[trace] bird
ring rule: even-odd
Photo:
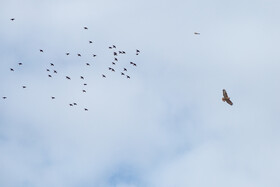
[[[84,77],[82,76],[79,77],[82,79],[84,79]]]
[[[5,96],[1,98],[6,99],[8,98]]]
[[[96,57],[95,53],[94,55],[93,53],[93,57]]]
[[[130,62],[130,64],[133,64],[133,62]]]
[[[48,77],[53,77],[50,75],[48,75]]]
[[[10,71],[14,71],[14,69],[12,68],[10,68]]]
[[[90,44],[94,42],[90,41],[89,41]]]
[[[196,35],[200,35],[200,33],[196,32],[193,33]]]
[[[49,72],[51,70],[47,69],[45,70]]]
[[[70,80],[71,80],[71,78],[67,76],[65,77]]]
[[[116,63],[112,62],[113,65],[116,65],[114,64]]]
[[[130,76],[127,75],[127,78],[130,79]]]
[[[54,66],[54,64],[52,63],[49,64],[52,66]]]
[[[53,97],[52,95],[51,99],[55,99],[54,95]]]
[[[26,88],[26,86],[22,86],[22,88]]]
[[[55,71],[54,69],[54,73],[57,73],[56,69]]]
[[[85,30],[89,29],[87,28],[89,27],[84,27]]]
[[[109,47],[109,49],[112,49],[112,47]]]
[[[73,103],[73,105],[77,105],[77,103]]]
[[[18,63],[18,65],[22,65],[22,63]]]
[[[73,106],[73,104],[68,104],[71,106]]]
[[[9,19],[12,21],[13,21],[16,19],[14,18]]]
[[[85,93],[86,93],[86,90],[81,90]]]
[[[118,59],[116,58],[113,59],[116,61],[118,61]]]
[[[140,53],[140,50],[136,49],[136,52],[139,53]]]
[[[133,63],[133,66],[137,66],[136,63]]]
[[[86,111],[88,111],[88,109],[86,108],[83,109]]]
[[[77,55],[81,57],[81,54],[78,53]]]
[[[112,68],[110,67],[107,68],[110,70],[112,70]]]
[[[116,71],[112,68],[111,71],[114,72]]]
[[[121,75],[125,75],[122,71],[121,74]]]
[[[43,52],[42,48],[41,50],[40,48],[40,52]]]
[[[88,84],[85,83],[82,85],[86,86]]]
[[[125,69],[124,67],[124,71],[127,71],[126,67]]]
[[[90,66],[90,64],[88,63],[85,64],[88,66]]]
[[[225,89],[223,89],[223,96],[222,101],[225,102],[226,101],[229,105],[233,105],[232,101],[230,100],[230,96],[229,98]]]
[[[118,51],[120,55],[121,53],[122,55],[122,51]]]
[[[102,76],[103,78],[107,78],[106,77],[103,73]]]
[[[117,52],[114,52],[114,56],[117,56]]]
[[[117,48],[115,47],[117,46],[113,45],[112,44],[113,48]]]
[[[66,55],[69,55],[71,53],[67,52]]]

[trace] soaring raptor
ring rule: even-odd
[[[225,89],[223,89],[223,96],[222,101],[225,102],[226,101],[229,105],[233,105],[232,101],[230,100],[230,96],[229,98]]]

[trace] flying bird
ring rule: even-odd
[[[85,27],[83,28],[86,30],[89,28]]]
[[[89,41],[90,44],[94,42],[90,41]]]
[[[90,64],[88,63],[85,64],[88,66],[90,66]]]
[[[54,66],[54,64],[52,63],[49,64],[52,66]]]
[[[50,75],[48,75],[48,77],[53,77]]]
[[[13,21],[16,19],[14,18],[9,19],[12,21]]]
[[[18,65],[22,65],[22,63],[18,63]]]
[[[112,62],[113,65],[116,65],[114,64],[116,63]]]
[[[223,96],[222,101],[225,102],[226,101],[229,105],[233,105],[232,101],[230,100],[230,96],[229,98],[225,89],[223,89]]]
[[[122,71],[121,74],[121,75],[125,75]]]
[[[115,47],[117,46],[113,45],[112,44],[113,48],[117,48]]]
[[[26,87],[27,86],[23,86],[21,87],[25,89]]]
[[[54,69],[54,73],[57,73],[56,69],[55,71]]]
[[[79,77],[82,79],[84,79],[84,77],[82,76]]]
[[[103,73],[102,76],[103,78],[107,78],[106,77]]]
[[[68,104],[71,106],[73,106],[73,104]]]
[[[117,56],[117,52],[114,52],[114,56]]]
[[[88,84],[85,83],[82,85],[86,86]]]
[[[51,70],[47,69],[45,70],[49,72]]]
[[[55,99],[54,95],[53,97],[52,95],[51,99]]]
[[[77,103],[73,103],[73,105],[77,105]]]
[[[80,57],[81,57],[81,54],[78,53],[77,55]]]
[[[41,50],[40,48],[40,52],[43,52],[42,48]]]
[[[71,80],[71,78],[67,76],[65,77],[70,80]]]
[[[4,96],[4,97],[1,98],[6,99],[8,98]]]
[[[93,53],[93,57],[96,57],[95,53],[94,55]]]
[[[12,68],[10,68],[10,71],[14,71],[14,69]]]
[[[85,93],[86,93],[86,90],[81,90]]]
[[[124,71],[127,71],[126,67],[125,69],[124,67]]]
[[[118,61],[118,59],[116,58],[113,59],[116,61]]]
[[[130,76],[127,75],[127,78],[130,79]]]
[[[86,111],[88,111],[88,109],[86,108],[83,109]]]
[[[196,32],[193,33],[196,35],[200,35],[200,33]]]
[[[112,49],[112,47],[109,47],[109,49]]]

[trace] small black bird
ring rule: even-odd
[[[73,104],[68,104],[71,106],[73,106]]]
[[[12,68],[10,68],[10,71],[14,71],[14,69]]]
[[[114,52],[114,56],[117,56],[117,54],[118,53]]]
[[[40,52],[43,52],[42,48],[41,50],[40,48]]]
[[[80,57],[81,57],[81,54],[78,53],[77,55]]]
[[[112,70],[112,68],[110,67],[107,69]]]
[[[54,66],[54,64],[52,63],[49,64],[52,66]]]
[[[53,97],[52,95],[51,99],[55,99],[54,95]]]
[[[121,74],[121,75],[125,75],[122,71]]]
[[[85,86],[88,84],[84,83],[84,87]]]
[[[94,55],[93,53],[93,57],[96,57],[95,53]]]
[[[113,65],[116,65],[114,64],[116,63],[112,62]]]
[[[109,49],[112,49],[112,47],[109,47]]]
[[[48,77],[53,77],[50,75],[48,75]]]
[[[89,28],[85,27],[83,28],[86,30]]]
[[[69,55],[71,53],[66,53],[66,55]]]
[[[116,72],[115,71],[112,67],[112,72]]]
[[[22,63],[18,63],[18,65],[22,65]]]
[[[83,109],[86,111],[88,111],[88,109],[86,108]]]
[[[103,73],[102,76],[103,78],[107,78],[106,77]]]
[[[45,70],[49,72],[51,70],[47,69]]]
[[[136,63],[133,63],[133,66],[137,66]]]
[[[126,67],[125,69],[124,67],[124,71],[127,71]]]
[[[133,64],[133,62],[130,62],[130,64]]]
[[[113,48],[116,48],[115,44],[114,46],[113,44]]]
[[[122,51],[118,51],[120,55],[121,53],[122,55]]]
[[[13,21],[16,19],[14,18],[9,19],[12,21]]]
[[[6,99],[8,98],[4,96],[4,97],[1,98]]]
[[[86,93],[86,90],[81,90],[85,93]]]
[[[90,66],[90,64],[88,63],[85,64],[88,66]]]
[[[77,105],[77,103],[73,103],[73,105]]]
[[[127,75],[127,78],[130,79],[130,76]]]
[[[56,69],[55,71],[54,69],[54,73],[57,73]]]
[[[82,76],[79,77],[82,79],[84,79],[84,77]]]
[[[200,33],[196,32],[193,33],[196,35],[200,35]]]
[[[124,51],[121,52],[124,54],[126,54],[126,52]]]
[[[22,86],[22,88],[26,88],[26,86]]]
[[[140,50],[136,49],[136,52],[139,53],[140,53]]]
[[[67,76],[65,77],[70,80],[71,80],[71,78]]]
[[[90,44],[94,42],[90,41],[89,41]]]
[[[118,61],[118,59],[116,58],[113,59],[116,61]]]

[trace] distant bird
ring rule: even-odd
[[[84,79],[84,77],[82,76],[79,77],[82,79]]]
[[[13,21],[16,19],[14,18],[9,19],[12,21]]]
[[[54,64],[52,63],[49,64],[52,66],[54,66]]]
[[[113,59],[116,61],[118,61],[118,59],[116,58]]]
[[[90,41],[89,41],[90,44],[94,42]]]
[[[27,86],[23,86],[21,87],[25,89],[26,87]]]
[[[121,75],[125,75],[122,71],[121,74]]]
[[[118,51],[120,55],[121,53],[122,55],[122,51]]]
[[[73,104],[68,104],[71,106],[73,106]]]
[[[53,77],[50,75],[48,75],[48,77]]]
[[[8,98],[4,96],[4,97],[1,98],[6,99]]]
[[[90,66],[90,64],[88,63],[85,64],[88,66]]]
[[[223,96],[222,101],[225,102],[226,101],[229,105],[233,105],[232,101],[230,100],[230,96],[229,98],[225,89],[223,89]]]
[[[196,35],[200,35],[200,33],[196,32],[193,33]]]
[[[57,73],[56,69],[55,71],[54,69],[54,73]]]
[[[122,51],[122,54],[126,54],[126,52],[124,51]]]
[[[22,63],[18,63],[18,65],[22,65]]]
[[[40,52],[43,52],[42,48],[41,50],[40,48]]]
[[[54,95],[53,97],[52,95],[51,99],[55,99]]]
[[[66,53],[66,55],[69,55],[71,53]]]
[[[77,105],[77,103],[73,103],[73,105]]]
[[[102,76],[103,78],[107,78],[106,77],[103,73]]]
[[[86,86],[88,84],[85,83],[82,85]]]
[[[85,27],[83,28],[86,30],[89,28]]]
[[[93,57],[96,57],[98,55],[93,54]]]
[[[77,55],[80,57],[81,57],[81,54],[78,53]]]
[[[114,64],[116,63],[112,62],[113,65],[116,65]]]
[[[140,52],[140,50],[136,49],[136,54],[137,56]]]
[[[117,56],[117,52],[114,52],[114,56]]]
[[[109,49],[112,49],[112,47],[109,47]]]
[[[51,70],[47,69],[45,70],[49,72]]]
[[[112,70],[112,68],[110,67],[107,68],[110,70]]]
[[[137,66],[136,63],[133,63],[133,66]]]
[[[130,76],[127,75],[127,78],[130,79]]]
[[[127,71],[126,67],[125,69],[124,67],[124,71]]]
[[[67,76],[65,77],[69,80],[71,80],[71,78]]]
[[[88,111],[88,109],[86,108],[83,109],[86,111]]]
[[[130,64],[135,64],[132,62],[130,62]]]
[[[117,48],[115,47],[117,46],[113,45],[112,44],[113,48]]]
[[[115,71],[112,67],[111,71],[112,69],[112,72],[116,72]]]
[[[86,93],[86,90],[81,90],[85,93]]]
[[[10,68],[10,71],[14,71],[14,69],[12,68]]]

